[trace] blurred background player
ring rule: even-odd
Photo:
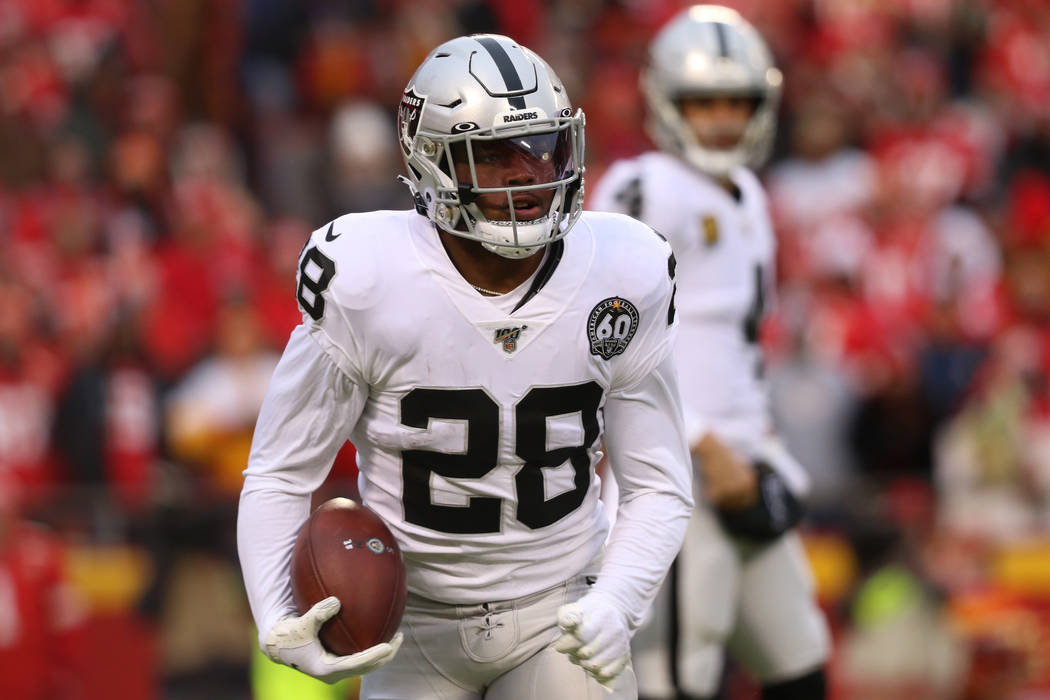
[[[826,623],[814,600],[810,572],[794,528],[802,515],[809,477],[774,435],[758,332],[774,286],[775,241],[764,190],[752,170],[766,161],[773,143],[782,78],[762,37],[736,12],[726,7],[697,5],[680,12],[653,40],[640,85],[649,110],[648,132],[661,150],[614,163],[596,189],[591,208],[624,212],[643,220],[669,239],[678,262],[677,308],[683,319],[675,357],[683,390],[686,429],[697,472],[697,503],[682,551],[648,625],[636,636],[633,653],[642,698],[711,697],[716,693],[723,670],[723,646],[763,684],[763,698],[824,698],[824,665],[830,648]]]

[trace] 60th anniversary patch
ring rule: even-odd
[[[610,297],[598,303],[590,313],[587,329],[591,353],[602,357],[607,360],[624,352],[636,332],[639,321],[638,311],[632,303],[620,297]]]

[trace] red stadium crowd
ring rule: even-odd
[[[297,255],[310,230],[349,210],[409,207],[395,144],[393,106],[412,68],[439,42],[461,33],[508,33],[549,59],[587,115],[588,178],[614,160],[648,148],[635,80],[650,35],[685,2],[666,0],[350,0],[154,0],[7,0],[0,10],[0,509],[0,697],[200,697],[199,688],[228,688],[223,697],[247,697],[251,631],[232,544],[236,498],[258,407],[279,353],[300,316],[293,296]],[[778,225],[779,299],[765,333],[774,401],[784,436],[815,478],[810,554],[838,640],[834,675],[840,697],[888,697],[885,678],[895,678],[892,697],[1007,698],[1050,688],[1050,574],[1040,562],[1050,551],[1050,7],[1040,0],[733,0],[768,39],[787,78],[775,159],[764,174]],[[117,674],[93,640],[101,632],[136,661]],[[194,623],[217,629],[209,648],[196,649],[183,628]],[[352,489],[353,455],[347,447],[332,477]],[[227,590],[202,611],[191,602],[199,591]],[[730,672],[730,693],[748,698],[747,682]],[[96,681],[63,692],[71,673]],[[26,536],[30,517],[49,526]]]

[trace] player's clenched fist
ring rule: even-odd
[[[612,681],[627,665],[630,658],[630,646],[628,629],[623,615],[613,604],[600,594],[590,593],[574,603],[561,606],[558,611],[558,623],[563,633],[554,649],[567,654],[573,662],[581,666],[597,680],[608,687]]]

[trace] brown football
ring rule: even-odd
[[[342,604],[339,613],[324,624],[319,635],[324,646],[335,655],[349,655],[390,640],[398,629],[404,609],[406,594],[406,575],[399,548],[392,534],[382,519],[367,506],[346,498],[337,498],[325,502],[314,511],[303,525],[297,537],[291,559],[291,582],[294,601],[299,613],[303,614],[319,601],[329,596],[337,596]]]

